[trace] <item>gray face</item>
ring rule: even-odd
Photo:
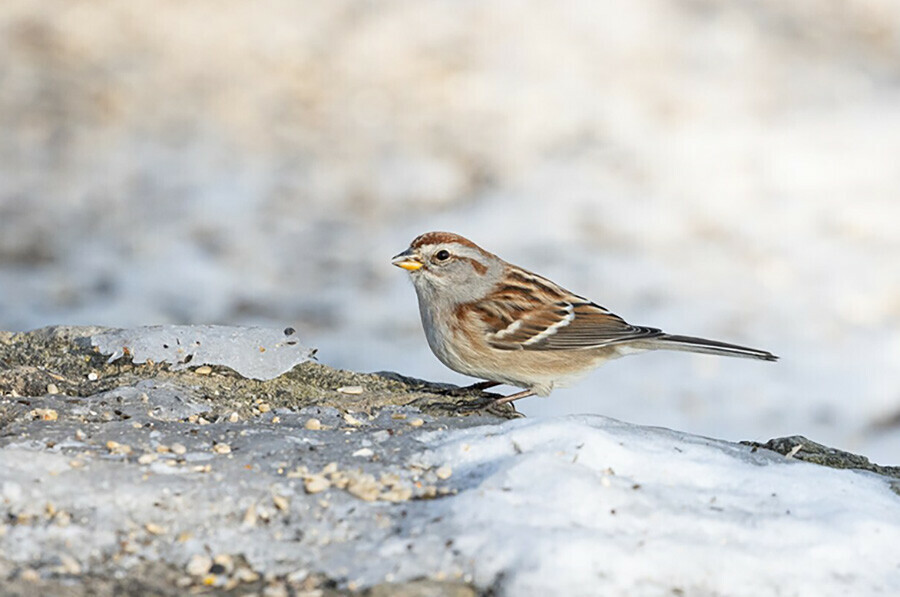
[[[448,304],[459,304],[469,302],[484,296],[490,291],[498,277],[497,273],[502,267],[502,262],[497,258],[474,247],[454,242],[427,244],[415,248],[411,248],[394,258],[394,263],[409,270],[411,278],[420,297],[424,294],[441,303]],[[421,267],[413,269],[419,263]]]

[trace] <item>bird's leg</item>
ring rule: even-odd
[[[516,400],[534,395],[536,393],[532,390],[523,390],[523,391],[507,396],[495,399],[491,404],[491,406],[497,406],[512,402]]]

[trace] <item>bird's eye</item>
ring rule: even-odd
[[[450,255],[449,251],[445,250],[441,250],[436,253],[434,257],[436,261],[445,261],[449,259]]]

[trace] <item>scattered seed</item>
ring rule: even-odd
[[[311,418],[306,421],[305,426],[306,430],[318,430],[322,429],[321,421],[315,418]]]
[[[99,377],[98,373],[97,373],[93,371],[89,373],[87,377],[89,381],[95,381],[100,378]]]
[[[351,426],[360,426],[364,424],[362,422],[349,413],[345,413],[343,416],[344,422]]]
[[[242,567],[235,572],[234,577],[237,580],[244,583],[252,583],[258,581],[260,577],[260,575],[254,571],[248,568]]]
[[[59,393],[59,389],[58,388],[55,384],[51,383],[46,386],[46,390],[47,394],[54,395],[58,394]]]
[[[155,523],[149,522],[144,525],[147,532],[153,535],[161,535],[167,532],[165,528]]]
[[[106,443],[106,447],[111,454],[120,454],[124,455],[131,454],[132,450],[130,446],[123,444],[111,440]]]
[[[232,412],[228,418],[229,422],[233,423],[237,423],[239,420],[239,416],[237,412]]]
[[[362,448],[353,452],[352,456],[357,457],[363,457],[367,458],[373,456],[374,454],[373,450],[369,448]]]
[[[57,411],[53,409],[43,408],[37,408],[30,411],[29,416],[34,420],[39,419],[45,421],[54,421],[58,420],[58,415]]]
[[[363,393],[363,388],[360,386],[344,386],[338,388],[337,391],[344,394],[357,395]]]
[[[304,486],[307,493],[314,494],[329,489],[331,485],[330,481],[324,476],[320,474],[316,475],[309,475],[304,481]]]
[[[183,455],[187,452],[187,448],[182,444],[178,443],[174,443],[169,448],[171,452],[177,455]]]
[[[215,566],[221,567],[224,574],[230,574],[234,569],[234,561],[232,556],[228,554],[219,554],[214,557],[213,562]]]
[[[251,504],[247,509],[244,514],[242,521],[242,525],[245,527],[251,527],[256,525],[258,516],[257,515],[256,504]]]
[[[366,501],[374,501],[378,498],[380,487],[373,475],[363,474],[355,475],[350,479],[346,490],[352,495]]]
[[[393,413],[392,415],[391,413],[391,418],[395,420],[405,420],[407,417],[407,415],[403,413]]]
[[[209,376],[212,372],[212,368],[206,364],[195,369],[195,373],[198,375]]]
[[[290,507],[289,500],[283,496],[275,494],[277,495],[273,495],[272,499],[275,506],[278,510],[285,512],[289,511]]]
[[[213,562],[209,556],[204,554],[194,554],[189,561],[186,567],[187,573],[193,576],[201,576],[207,573],[212,566]]]
[[[146,453],[141,455],[138,459],[138,463],[142,465],[146,465],[153,462],[158,459],[158,454],[152,453]]]
[[[213,445],[212,451],[218,454],[227,454],[231,453],[231,448],[229,444],[223,443],[218,443]]]
[[[420,418],[416,418],[409,421],[408,424],[413,427],[421,427],[426,422],[422,419]]]
[[[61,563],[59,567],[60,572],[73,576],[81,574],[82,568],[79,562],[73,557],[67,554],[63,554],[59,555]]]
[[[28,582],[34,583],[39,581],[40,577],[39,573],[35,570],[31,568],[25,568],[20,572],[19,576],[23,581]]]
[[[270,411],[271,410],[271,406],[267,403],[263,403],[258,405],[258,408],[261,413],[266,413]]]
[[[452,468],[448,465],[444,465],[435,470],[435,474],[439,479],[444,480],[448,479],[452,474]]]

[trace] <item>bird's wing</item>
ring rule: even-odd
[[[505,350],[566,350],[596,348],[634,340],[661,336],[663,331],[653,328],[633,326],[603,307],[564,290],[548,280],[529,272],[518,271],[513,274],[528,286],[504,285],[485,299],[464,306],[481,324],[487,343],[492,347]],[[530,288],[534,292],[524,292]]]

